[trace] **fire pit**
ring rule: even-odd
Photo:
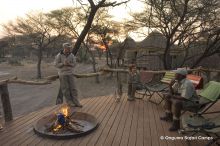
[[[35,133],[39,135],[40,136],[51,138],[61,139],[72,138],[86,135],[96,129],[98,125],[98,123],[95,117],[89,114],[81,112],[74,112],[70,113],[68,108],[67,106],[62,108],[61,109],[60,111],[53,114],[51,114],[42,118],[35,124],[34,129]]]

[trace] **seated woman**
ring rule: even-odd
[[[128,94],[127,92],[128,96],[128,99],[129,101],[133,101],[135,98],[135,94],[136,90],[140,90],[141,88],[140,79],[140,75],[136,68],[137,67],[133,64],[132,63],[129,67],[129,71],[128,82]]]

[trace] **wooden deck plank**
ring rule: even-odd
[[[171,136],[171,134],[168,130],[171,125],[171,122],[169,122],[161,121],[162,127],[164,131],[164,133],[159,136]],[[174,142],[170,140],[162,140],[158,139],[161,141],[166,141],[168,146],[175,146],[176,145],[175,142]],[[158,109],[158,118],[162,116],[164,116],[165,112],[164,114],[164,110]],[[160,108],[162,107],[157,107]]]
[[[0,134],[4,134],[4,136],[5,136],[9,135],[6,133],[9,133],[12,129],[15,130],[19,130],[20,127],[18,127],[26,124],[26,122],[27,122],[33,118],[33,117],[38,116],[39,113],[36,111],[37,112],[33,112],[25,116],[17,118],[16,120],[15,118],[16,122],[12,121],[7,123],[6,124],[3,132],[2,130]],[[5,137],[0,137],[0,140],[3,138]],[[45,108],[42,110],[47,109],[49,108]]]
[[[151,104],[147,101],[144,101],[144,110],[143,108],[144,112],[144,146],[151,146],[151,142],[152,144],[151,139],[152,141],[151,137],[150,122],[150,108],[149,104]]]
[[[157,131],[157,127],[155,119],[154,110],[153,111],[154,106],[158,106],[154,104],[149,104],[149,114],[150,124],[151,138],[151,143],[152,141],[151,145],[153,146],[157,146],[155,145],[159,146],[159,139],[158,141],[159,136]]]
[[[34,141],[30,144],[34,144],[41,145],[43,143],[48,145],[52,144],[53,145],[58,144],[56,145],[61,145],[69,140],[61,140],[47,139],[42,139],[39,141],[40,140],[36,141]],[[99,103],[97,102],[98,98],[96,97],[92,99],[93,100],[89,102],[89,106],[85,107],[82,108],[84,112],[85,109],[85,113],[86,112],[90,111],[88,110],[94,107],[94,108],[98,108],[97,107]],[[102,101],[101,99],[100,101]]]
[[[32,142],[33,141],[35,140],[33,139],[38,139],[39,140],[43,138],[39,137],[36,137],[36,135],[33,131],[32,133],[28,133],[25,139],[20,140],[18,143],[19,144],[23,145],[21,144],[26,145]],[[86,99],[82,101],[82,103],[85,107],[85,105],[89,105],[89,102],[91,102],[92,98],[88,99]],[[82,110],[80,109],[79,109],[80,111]]]
[[[87,136],[85,140],[84,138],[79,145],[80,146],[85,146],[89,143],[90,146],[90,143],[89,142],[94,143],[96,142],[91,139],[95,139],[96,140],[98,138],[101,131],[106,123],[107,120],[105,119],[107,119],[111,116],[109,116],[116,105],[113,98],[111,96],[111,100],[110,103],[106,106],[106,110],[105,110],[102,112],[101,113],[98,117],[98,120],[103,124],[100,124],[98,130],[97,130],[92,134]]]
[[[95,146],[103,146],[106,139],[108,135],[110,130],[111,130],[111,128],[115,121],[118,114],[123,108],[123,106],[125,102],[125,100],[124,102],[125,98],[122,98],[121,103],[120,101],[117,105],[116,103],[115,109],[112,114],[108,121],[107,122],[107,123],[100,134],[99,138],[95,141],[95,144],[93,143],[88,143],[92,145],[94,144]]]
[[[120,144],[122,135],[125,127],[125,123],[127,119],[128,115],[128,113],[130,106],[130,101],[128,104],[128,101],[125,107],[124,106],[125,110],[123,111],[125,111],[123,115],[122,116],[120,123],[119,121],[119,126],[115,134],[115,136],[112,143],[113,146],[119,146]]]
[[[10,135],[14,135],[14,137],[12,140],[10,137],[6,137],[2,140],[1,141],[2,144],[5,145],[3,144],[12,145],[14,143],[16,143],[19,139],[24,137],[25,135],[25,133],[33,132],[33,126],[32,124],[40,118],[44,116],[43,115],[39,115],[35,117],[27,122],[26,122],[27,124],[20,126],[19,126],[21,129],[17,131],[11,130],[9,134]],[[53,110],[57,108],[55,107],[51,108],[46,109],[44,112],[41,113],[45,114],[49,113],[53,111],[55,111]]]
[[[83,103],[83,108],[80,109],[80,113],[81,112],[89,113],[87,112],[90,111],[94,106],[96,102],[96,99],[94,98],[90,98],[90,101],[89,99],[85,99],[86,103]],[[63,143],[68,141],[69,140],[64,140],[54,141],[53,139],[53,142],[51,142],[53,146],[61,146]]]
[[[127,101],[126,103],[126,99],[124,96],[124,100],[125,100],[124,102],[122,98],[123,103],[122,103],[120,111],[118,113],[113,125],[112,126],[105,141],[104,145],[112,145],[112,143],[116,134],[117,131],[120,124],[120,122],[122,118],[123,115],[127,113],[125,113],[125,108],[128,103]]]
[[[83,137],[73,139],[65,140],[61,140],[49,139],[40,137],[33,132],[33,124],[40,118],[47,114],[54,112],[54,111],[60,107],[50,107],[33,113],[17,119],[9,123],[5,126],[4,130],[0,132],[0,146],[9,145],[14,145],[12,146],[21,145],[28,145],[32,146],[34,145],[57,146],[69,146],[67,145],[82,146],[120,146],[118,145],[125,146],[123,145],[130,146],[186,146],[187,144],[185,140],[160,140],[160,136],[168,136],[172,137],[183,136],[178,134],[177,132],[169,132],[168,129],[171,125],[171,123],[165,122],[160,121],[159,117],[163,115],[164,111],[161,105],[156,105],[149,102],[145,100],[138,100],[131,102],[127,101],[127,97],[128,96],[124,95],[119,103],[115,102],[114,98],[106,96],[87,99],[83,99],[82,102],[84,106],[80,111],[88,113],[93,115],[97,118],[100,123],[99,127],[93,132]],[[205,141],[190,141],[192,146],[203,145],[205,144]],[[219,109],[217,106],[212,109],[213,110]]]
[[[144,123],[145,125],[144,120],[144,106],[143,101],[139,100],[138,113],[138,117],[137,122],[138,120],[137,129],[137,135],[136,144],[134,145],[139,146],[144,146]]]
[[[103,115],[102,110],[109,110],[110,106],[108,105],[111,105],[112,101],[112,98],[110,97],[106,97],[104,98],[108,98],[103,100],[105,101],[100,104],[101,106],[99,107],[101,107],[99,110],[98,106],[95,110],[94,108],[94,114],[96,115],[97,119],[99,122],[99,123],[102,123],[102,119]],[[93,135],[88,135],[85,141],[87,141],[86,143],[82,143],[84,142],[84,139],[80,139],[77,141],[77,145],[79,145],[86,144],[92,136]],[[99,130],[99,127],[98,128],[97,130]],[[102,124],[98,125],[100,126]]]
[[[135,101],[126,101],[129,102],[130,106],[129,108],[127,120],[126,119],[125,125],[121,139],[120,145],[123,146],[128,145],[128,141],[130,133],[132,121],[133,113],[134,113]]]
[[[152,105],[153,107],[152,106],[154,113],[153,111],[154,114],[156,127],[157,127],[158,136],[157,139],[159,142],[160,146],[167,146],[168,145],[166,140],[160,140],[160,136],[165,136],[165,130],[163,129],[162,122],[164,122],[160,120],[159,111],[158,110],[158,106],[154,105]]]
[[[138,112],[139,112],[138,108],[139,106],[140,100],[135,100],[134,112],[132,117],[132,121],[131,128],[129,134],[130,132],[128,140],[128,146],[135,146],[137,137],[137,128],[138,120],[137,122],[139,114]]]
[[[51,146],[57,144],[58,145],[63,143],[63,140],[56,140],[47,138],[43,140],[36,144],[41,145],[43,142],[44,145]],[[76,111],[83,112],[85,111],[83,110],[87,110],[91,108],[91,104],[88,104],[92,101],[90,99],[88,102],[88,99],[84,99],[86,100],[81,101],[81,103],[84,107],[76,109],[78,110]],[[94,98],[93,100],[95,100]]]
[[[97,111],[98,113],[98,108],[100,108],[102,104],[104,107],[105,103],[105,102],[109,102],[103,99],[105,99],[108,97],[104,96],[102,97],[98,98],[100,99],[96,98],[93,102],[94,103],[90,103],[91,105],[91,107],[84,110],[83,112],[86,112],[91,114],[95,116],[96,116]],[[61,145],[78,145],[80,141],[81,138],[75,138],[77,139],[73,139],[72,141],[66,143],[64,140]],[[59,143],[55,143],[54,146],[60,146],[60,145]]]
[[[103,99],[99,101],[100,100],[96,101],[99,102],[98,106],[94,108],[95,109],[89,111],[89,113],[94,115],[97,119],[100,124],[101,124],[101,121],[100,116],[104,109],[106,109],[111,102],[112,98],[108,97],[103,97]],[[61,144],[64,145],[70,146],[75,145],[77,146],[83,141],[87,138],[87,142],[91,134],[89,134],[82,138],[77,138],[74,140],[72,140],[69,142]],[[98,126],[97,131],[99,128]]]
[[[108,126],[106,126],[108,122],[112,116],[116,109],[117,110],[120,106],[117,104],[116,104],[112,106],[114,107],[112,108],[110,108],[107,113],[106,112],[104,119],[103,117],[102,125],[100,125],[99,130],[93,135],[91,137],[87,144],[91,145],[92,146],[96,145],[96,143],[99,139],[101,135],[101,138],[103,135],[103,130],[105,130],[110,129],[106,127]],[[82,143],[79,145],[83,145]],[[106,131],[107,133],[109,132],[107,131]],[[104,140],[102,138],[100,139]]]

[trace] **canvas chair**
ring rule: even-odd
[[[189,107],[185,108],[183,114],[186,110],[187,111],[198,114],[204,114],[204,113],[208,114],[207,111],[217,102],[220,97],[220,83],[215,81],[210,81],[210,82],[206,84],[203,90],[198,94],[199,98],[199,100],[198,101],[194,101],[195,104],[191,107]],[[216,113],[220,112],[220,111],[217,111],[213,112],[209,112],[212,113]]]
[[[140,98],[139,96],[135,98],[142,99],[146,96],[151,96],[152,93],[147,89],[145,85],[148,84],[150,84],[154,82],[154,73],[143,71],[145,70],[141,70],[140,73],[140,84],[142,88],[140,90],[136,90],[136,93],[142,96]]]
[[[204,88],[203,87],[203,78],[201,76],[190,74],[187,75],[187,79],[189,79],[193,84],[196,90]]]
[[[153,84],[146,84],[145,87],[150,92],[148,100],[149,101],[155,104],[159,104],[162,103],[162,102],[164,99],[163,95],[160,94],[160,92],[166,92],[168,91],[170,82],[175,78],[175,73],[170,71],[171,72],[166,72],[162,79],[161,79],[159,83]],[[159,102],[156,102],[151,99],[156,93],[161,99]]]
[[[206,146],[210,146],[214,144],[220,145],[218,142],[218,141],[220,138],[220,115],[218,115],[212,118],[205,118],[204,116],[198,115],[191,116],[189,115],[184,115],[182,118],[182,129],[179,130],[180,135],[181,134],[184,134],[190,136],[194,136],[200,134],[204,135],[208,137],[212,138],[206,145]],[[190,141],[188,141],[188,145],[190,145]]]

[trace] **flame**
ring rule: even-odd
[[[69,114],[69,107],[67,106],[65,106],[61,108],[61,111],[64,115],[66,118]]]
[[[54,128],[53,129],[54,132],[59,131],[62,127],[62,125],[58,125]]]

